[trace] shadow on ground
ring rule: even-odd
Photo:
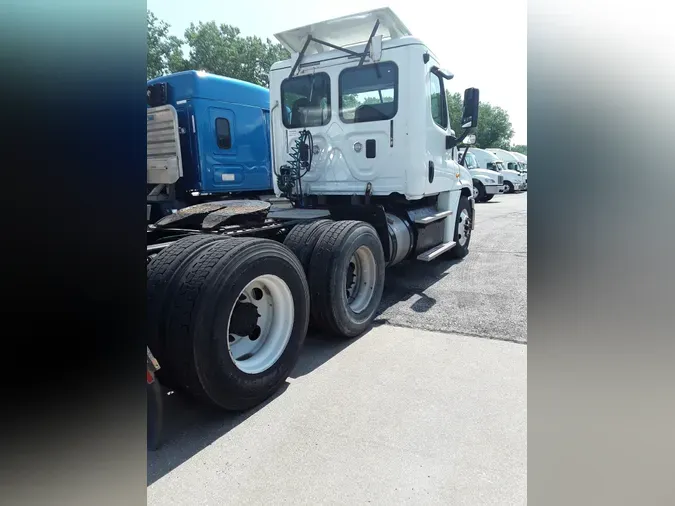
[[[266,406],[275,401],[290,386],[287,381],[278,392],[264,403],[247,412],[236,414],[221,411],[202,404],[179,392],[164,392],[164,426],[161,446],[157,451],[148,452],[147,467],[147,484],[150,485],[192,457]],[[422,314],[436,305],[436,300],[425,295],[424,291],[445,277],[460,260],[437,260],[431,263],[407,262],[388,269],[382,299],[374,325],[378,326],[388,322],[378,317],[391,305],[414,299],[410,309]],[[348,340],[335,339],[310,329],[298,362],[290,375],[291,380],[311,373],[361,338],[361,336]],[[402,292],[396,289],[396,280],[403,276],[418,280],[414,287]]]

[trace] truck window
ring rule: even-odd
[[[466,155],[464,166],[469,169],[474,169],[478,168],[478,166],[476,162],[476,160],[473,154],[467,152]]]
[[[380,63],[349,68],[342,71],[339,78],[339,111],[341,120],[346,123],[358,123],[375,121],[390,120],[396,115],[398,103],[398,67],[392,62],[384,62]]]
[[[518,170],[518,168],[516,164],[512,162],[508,162],[507,165],[508,169],[511,170]]]
[[[309,75],[299,76],[284,80],[281,85],[282,109],[282,120],[285,128],[301,128],[326,125],[330,120],[331,112],[330,89],[330,77],[325,73],[318,73]]]
[[[431,107],[431,111],[434,122],[440,127],[447,130],[448,122],[448,118],[447,107],[444,95],[444,87],[440,77],[431,73],[430,78],[431,92],[430,97]]]
[[[230,149],[232,145],[230,128],[230,124],[228,120],[224,118],[217,118],[215,123],[217,142],[218,147],[222,149]]]

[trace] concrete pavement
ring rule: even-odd
[[[173,437],[160,451],[148,454],[148,505],[268,505],[363,504],[526,505],[526,345],[381,325],[354,341],[337,344],[333,341],[309,340],[308,347],[283,393],[255,412],[236,416],[194,409],[187,424],[174,430]]]

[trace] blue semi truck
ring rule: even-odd
[[[229,197],[259,198],[262,194],[272,196],[272,171],[270,153],[270,105],[269,92],[266,88],[238,80],[197,71],[185,71],[150,80],[147,84],[148,112],[148,220],[153,222],[174,210],[194,204]]]

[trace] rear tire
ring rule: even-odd
[[[284,241],[284,245],[288,247],[297,257],[304,269],[306,274],[308,274],[311,257],[317,242],[324,231],[334,221],[326,219],[323,219],[308,223],[304,223],[297,225],[289,232]]]
[[[317,242],[311,259],[309,281],[311,296],[311,305],[312,319],[325,330],[338,336],[349,338],[355,337],[363,332],[371,325],[380,303],[384,287],[385,259],[382,245],[375,229],[368,223],[357,221],[338,221],[327,227]]]
[[[458,206],[454,235],[454,240],[456,244],[450,251],[451,256],[455,258],[464,258],[469,252],[469,245],[471,237],[471,208],[469,200],[467,196],[461,196]]]
[[[316,244],[319,239],[328,226],[335,222],[326,218],[312,222],[297,225],[288,233],[283,244],[291,249],[298,259],[303,267],[304,271],[308,278],[311,258]],[[313,329],[320,326],[314,320],[310,310],[309,326]]]
[[[195,257],[185,271],[173,296],[167,324],[167,359],[163,367],[171,365],[177,384],[189,393],[223,409],[239,411],[254,407],[273,395],[284,382],[297,362],[306,334],[309,315],[309,293],[304,271],[297,258],[288,248],[271,240],[234,238],[227,241],[218,242]]]
[[[147,329],[146,334],[147,344],[160,362],[164,362],[164,342],[166,315],[166,303],[185,269],[193,257],[214,245],[216,241],[225,239],[222,237],[201,234],[181,239],[162,250],[147,266]],[[163,369],[159,376],[164,375]]]

